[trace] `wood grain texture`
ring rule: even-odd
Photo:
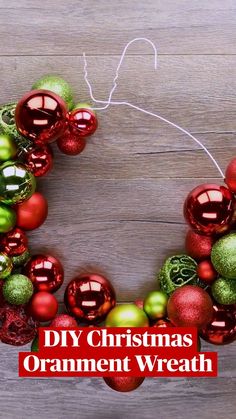
[[[189,130],[207,146],[224,170],[230,159],[235,155],[236,27],[236,5],[234,0],[206,2],[202,0],[148,0],[144,2],[131,0],[88,0],[84,2],[76,0],[12,0],[8,2],[0,0],[0,42],[1,103],[17,100],[31,86],[36,79],[46,73],[56,73],[66,78],[74,88],[77,100],[89,101],[88,90],[83,78],[83,51],[87,52],[89,76],[97,99],[107,99],[120,54],[126,42],[135,37],[148,36],[158,45],[158,72],[153,71],[153,58],[150,46],[140,43],[130,48],[123,65],[114,99],[125,100],[157,113]],[[49,199],[49,217],[41,228],[30,234],[30,246],[34,252],[50,251],[62,259],[65,267],[65,283],[57,295],[61,302],[66,284],[77,273],[93,269],[105,274],[113,281],[119,301],[130,301],[144,296],[146,292],[156,287],[156,274],[165,257],[184,250],[184,236],[187,228],[182,215],[183,201],[188,191],[201,182],[219,182],[219,175],[212,163],[196,144],[179,131],[160,121],[123,106],[113,107],[99,114],[99,128],[82,155],[74,158],[63,156],[55,149],[54,171],[39,183],[39,188]],[[138,391],[128,394],[119,394],[109,390],[100,379],[84,379],[30,380],[17,378],[17,348],[1,345],[0,368],[1,375],[0,416],[7,419],[23,418],[121,419],[149,419],[155,416],[164,419],[186,417],[208,419],[235,418],[236,410],[234,398],[236,386],[235,345],[218,348],[203,343],[203,350],[219,350],[219,377],[215,379],[163,379],[147,380]]]

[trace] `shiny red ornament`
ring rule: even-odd
[[[217,345],[222,345],[229,344],[236,340],[236,305],[231,305],[225,306],[215,303],[214,304],[213,309],[214,311],[213,318],[210,324],[209,324],[201,331],[200,335],[203,339],[209,343]]]
[[[68,327],[66,328],[73,327],[78,327],[78,324],[76,320],[72,317],[66,314],[58,314],[52,321],[50,324],[51,327]]]
[[[43,145],[41,146],[37,146],[28,151],[24,158],[24,161],[26,165],[34,175],[36,177],[40,177],[44,176],[52,169],[53,163],[53,155],[51,147],[48,145]]]
[[[17,227],[5,234],[3,236],[0,240],[0,249],[4,252],[9,256],[19,256],[23,254],[24,252],[28,250],[28,240],[26,235],[24,231]]]
[[[206,236],[196,233],[192,230],[188,230],[185,241],[185,248],[188,255],[197,260],[205,259],[210,257],[212,248],[213,245],[215,240],[212,236]]]
[[[170,297],[168,301],[167,308],[168,317],[171,322],[176,326],[183,327],[196,327],[199,329],[201,329],[211,322],[213,315],[213,303],[210,297],[206,291],[201,288],[197,286],[191,285],[184,285],[173,292]]]
[[[86,141],[84,137],[81,137],[77,134],[79,133],[74,130],[70,130],[68,129],[57,141],[57,145],[60,151],[64,154],[74,156],[80,154],[84,149],[86,145]]]
[[[88,323],[95,323],[103,321],[108,313],[115,305],[116,301],[115,292],[110,282],[104,277],[98,274],[83,274],[72,280],[68,285],[65,292],[65,304],[69,313],[83,322]]]
[[[59,289],[63,282],[64,278],[64,273],[63,268],[59,260],[54,257],[50,255],[44,255],[40,254],[32,256],[26,265],[24,269],[24,273],[32,282],[36,291],[46,291],[52,293]]]
[[[229,189],[223,186],[211,184],[204,184],[197,187],[189,193],[184,205],[184,214],[186,219],[189,224],[196,232],[207,235],[212,235],[225,232],[229,229],[234,213],[234,204],[233,195]]]
[[[29,306],[29,311],[34,319],[40,322],[46,322],[52,320],[56,316],[58,309],[58,303],[56,298],[51,293],[43,291],[41,291],[33,295],[30,301]]]
[[[67,114],[67,107],[63,99],[51,91],[43,90],[32,90],[24,96],[18,103],[15,110],[15,120],[17,128],[20,134],[36,143],[48,143],[56,140],[63,133],[66,128],[67,122],[66,118]]]
[[[48,206],[46,198],[39,192],[35,192],[31,197],[31,198],[21,204],[20,204],[15,207],[17,218],[17,226],[25,230],[31,230],[35,229],[39,227],[43,224],[47,217],[48,211]]]
[[[169,320],[165,319],[161,319],[157,321],[151,326],[155,327],[162,328],[170,327],[174,327],[174,326]]]
[[[75,129],[76,129],[79,134],[79,135],[84,137],[92,135],[96,130],[98,125],[98,123],[96,115],[91,109],[80,108],[73,111],[68,115],[69,125]]]
[[[234,158],[229,164],[227,167],[225,175],[225,182],[229,188],[233,193],[236,193],[236,158]]]
[[[214,268],[210,260],[206,260],[199,262],[199,263],[197,267],[197,274],[199,278],[200,279],[205,282],[205,283],[210,284],[217,278],[218,274]]]
[[[129,392],[134,390],[138,388],[143,382],[145,378],[146,377],[129,377],[125,376],[127,377],[105,377],[103,378],[106,384],[112,389],[119,392]]]
[[[142,310],[143,310],[143,304],[144,304],[143,300],[139,299],[137,300],[135,300],[134,303],[136,306]]]

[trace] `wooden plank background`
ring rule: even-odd
[[[2,103],[16,100],[29,89],[34,80],[46,73],[60,74],[72,84],[78,100],[89,101],[88,89],[83,79],[83,50],[87,53],[89,75],[97,98],[106,99],[112,84],[112,79],[123,47],[132,38],[142,36],[150,37],[159,48],[158,71],[154,72],[152,51],[149,45],[141,43],[131,47],[123,64],[115,99],[127,100],[172,120],[195,134],[213,154],[223,169],[236,153],[235,141],[236,41],[236,4],[234,0],[174,0],[147,0],[143,2],[139,0],[89,0],[85,2],[73,0],[14,0],[8,1],[0,0],[0,87]],[[129,301],[144,296],[147,291],[156,288],[155,275],[165,257],[183,249],[186,228],[182,215],[183,200],[190,189],[202,182],[219,181],[219,174],[204,153],[187,137],[173,128],[157,120],[125,107],[112,107],[98,114],[100,127],[82,155],[74,158],[63,156],[55,150],[55,167],[49,178],[39,181],[39,187],[49,199],[49,216],[45,225],[30,235],[31,246],[35,252],[50,251],[62,259],[65,266],[66,277],[64,286],[57,294],[61,302],[66,284],[74,275],[87,269],[95,269],[106,274],[112,281],[117,291],[119,301]],[[121,394],[109,390],[100,379],[76,379],[34,380],[17,378],[17,357],[18,349],[1,345],[0,368],[0,417],[10,419],[20,418],[125,419],[133,418],[142,419],[157,417],[161,419],[190,417],[196,419],[220,418],[233,419],[236,413],[234,393],[236,389],[235,345],[218,348],[203,344],[203,349],[219,351],[219,377],[215,379],[147,379],[140,389],[133,393]]]

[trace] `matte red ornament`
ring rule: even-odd
[[[52,321],[50,325],[50,326],[55,327],[78,327],[78,324],[76,320],[72,317],[67,314],[58,314]]]
[[[4,252],[10,256],[19,256],[23,254],[24,252],[28,250],[28,240],[26,235],[24,231],[17,227],[5,234],[3,236],[0,240],[0,249]]]
[[[233,195],[229,189],[224,186],[221,186],[213,184],[203,184],[191,191],[186,200],[184,206],[184,214],[186,219],[189,224],[196,232],[207,235],[212,235],[225,232],[229,229],[234,213],[234,204]]]
[[[157,321],[151,326],[155,327],[159,327],[163,328],[170,327],[174,327],[174,326],[169,320],[165,319],[161,319]]]
[[[129,377],[125,376],[127,377],[105,377],[103,378],[106,384],[112,389],[119,392],[129,392],[134,390],[138,388],[143,382],[145,378],[146,377]]]
[[[236,340],[236,305],[231,305],[225,306],[215,303],[214,304],[213,309],[214,311],[213,318],[210,324],[207,325],[200,333],[202,338],[209,343],[217,345],[222,345],[229,344]]]
[[[215,240],[212,236],[206,236],[196,233],[192,230],[188,230],[185,241],[185,248],[188,255],[197,260],[205,259],[210,257],[212,248],[213,245]]]
[[[88,323],[96,323],[104,320],[109,311],[115,306],[116,301],[115,292],[110,282],[104,277],[98,274],[92,273],[94,274],[84,274],[77,277],[70,282],[67,287],[65,293],[65,304],[69,313],[83,322]]]
[[[229,188],[232,192],[236,193],[236,158],[234,158],[229,164],[227,167],[225,175],[225,182]]]
[[[56,298],[52,294],[48,292],[42,291],[43,292],[38,292],[32,296],[32,297],[29,303],[29,311],[34,319],[40,322],[46,322],[51,320],[56,316],[58,309],[58,303]]]
[[[64,132],[66,125],[67,106],[61,97],[50,91],[44,90],[32,90],[24,96],[17,104],[15,112],[15,120],[17,128],[20,134],[36,143],[46,143],[54,141]]]
[[[60,151],[64,154],[74,156],[80,154],[84,149],[86,145],[86,141],[84,137],[80,137],[76,131],[74,130],[70,130],[68,129],[65,134],[62,135],[57,141],[57,145]]]
[[[197,267],[197,274],[200,279],[208,284],[211,284],[217,278],[218,274],[214,268],[210,260],[206,260],[199,262],[199,263]]]
[[[68,115],[69,125],[74,128],[76,129],[80,136],[89,136],[93,134],[96,130],[97,129],[98,123],[96,115],[91,109],[80,108],[73,111]]]
[[[211,322],[213,315],[213,303],[210,297],[206,291],[201,288],[197,286],[191,285],[184,285],[173,292],[168,301],[167,308],[168,317],[171,322],[176,326],[189,327],[196,327],[199,329],[201,329]]]
[[[52,169],[53,163],[53,155],[51,147],[48,145],[44,145],[40,146],[37,146],[28,151],[24,158],[25,161],[24,161],[26,165],[34,175],[36,177],[41,177],[45,175]]]
[[[46,198],[39,192],[35,192],[31,197],[31,198],[21,204],[20,204],[15,207],[17,218],[17,226],[25,230],[31,230],[35,229],[39,227],[43,224],[47,217],[48,211],[48,206]]]
[[[26,265],[24,269],[24,273],[32,282],[36,291],[46,291],[52,293],[59,289],[63,282],[64,278],[64,273],[63,268],[59,260],[54,257],[50,255],[44,255],[40,254],[32,256]]]

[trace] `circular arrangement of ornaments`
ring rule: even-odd
[[[236,340],[236,230],[235,202],[236,186],[236,158],[229,162],[222,184],[198,184],[188,195],[184,203],[184,215],[189,228],[186,236],[183,253],[166,258],[157,275],[157,283],[153,290],[141,300],[128,304],[116,305],[116,296],[114,288],[108,279],[94,272],[89,272],[72,279],[67,285],[64,298],[64,314],[58,314],[58,303],[54,294],[63,283],[64,277],[63,268],[59,260],[50,254],[41,254],[31,255],[26,232],[37,228],[46,220],[48,207],[46,198],[36,190],[36,178],[44,176],[53,168],[53,153],[50,143],[55,142],[62,153],[73,156],[83,152],[90,135],[96,132],[98,121],[94,108],[83,103],[74,104],[72,89],[68,83],[60,77],[48,75],[37,81],[28,92],[18,102],[1,106],[0,111],[0,322],[0,340],[6,344],[19,346],[32,342],[32,351],[38,351],[37,330],[41,323],[49,322],[52,326],[73,327],[80,325],[97,325],[104,321],[107,327],[134,327],[149,326],[158,327],[192,326],[197,327],[200,337],[213,345],[226,345]],[[134,390],[142,384],[144,378],[120,377],[103,379],[107,385],[116,390],[124,392]]]

